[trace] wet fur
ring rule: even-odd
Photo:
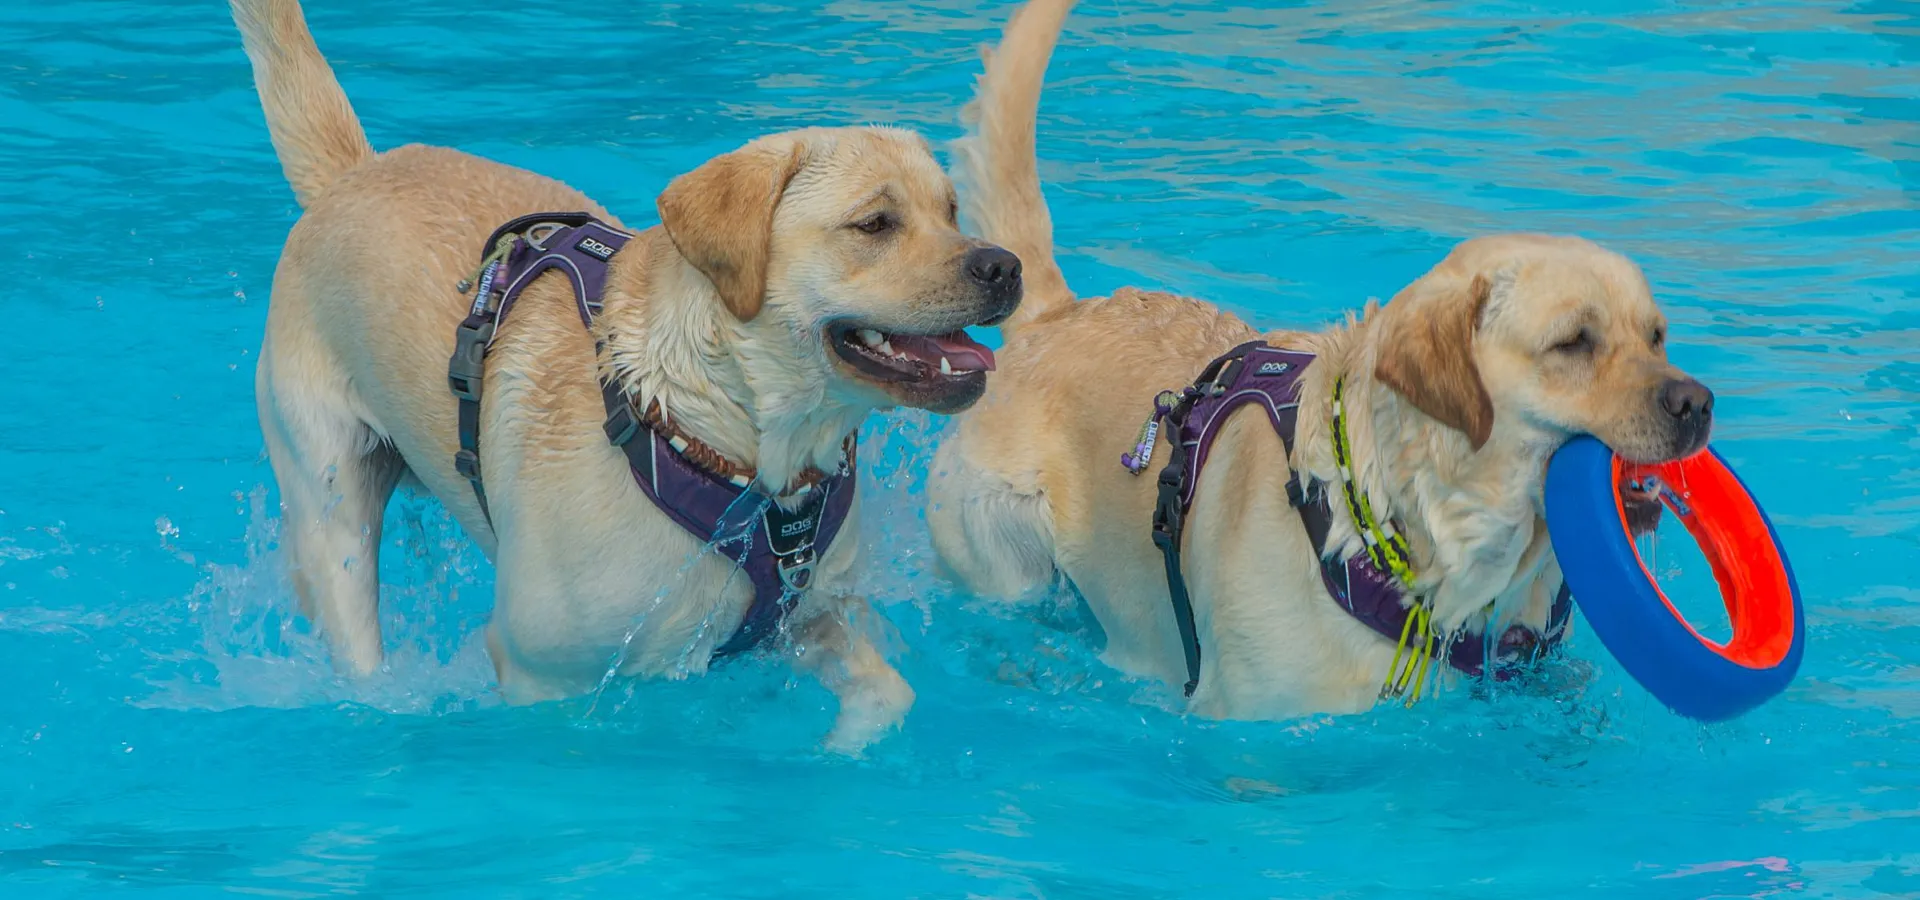
[[[1284,491],[1290,468],[1338,485],[1329,434],[1332,379],[1344,377],[1356,474],[1378,514],[1402,523],[1441,628],[1543,627],[1560,577],[1541,519],[1545,461],[1571,433],[1592,432],[1635,459],[1666,459],[1686,449],[1660,410],[1659,385],[1684,376],[1664,359],[1663,320],[1638,269],[1623,257],[1571,236],[1507,235],[1468,240],[1383,307],[1372,304],[1345,323],[1319,332],[1258,332],[1228,313],[1195,299],[1129,289],[1076,303],[1052,257],[1053,238],[1033,159],[1034,118],[1043,73],[1071,0],[1032,0],[1014,17],[964,116],[974,131],[957,146],[957,174],[968,219],[986,236],[1020,255],[1029,274],[1027,301],[1006,327],[999,369],[984,398],[960,419],[938,452],[929,491],[932,538],[947,571],[977,594],[1014,601],[1064,579],[1076,587],[1104,628],[1111,665],[1176,686],[1187,677],[1159,554],[1148,534],[1157,473],[1168,455],[1162,439],[1146,475],[1132,476],[1119,465],[1159,391],[1188,385],[1211,358],[1248,339],[1318,354],[1303,380],[1296,449],[1292,459],[1261,413],[1245,408],[1225,425],[1198,490],[1183,553],[1204,655],[1199,686],[1189,708],[1203,716],[1259,719],[1368,709],[1386,677],[1395,646],[1342,611],[1322,586],[1313,548]],[[1352,524],[1338,503],[1328,549],[1347,556],[1361,549]],[[1554,348],[1571,329],[1593,331],[1594,353],[1577,360]]]
[[[293,0],[232,0],[275,148],[304,210],[280,259],[257,376],[258,411],[284,504],[285,543],[302,605],[328,639],[338,668],[362,676],[381,665],[377,565],[383,509],[398,480],[410,475],[434,493],[497,565],[496,604],[487,642],[506,699],[520,704],[586,692],[616,660],[623,675],[677,677],[703,672],[711,649],[731,635],[751,601],[751,586],[712,554],[687,567],[701,545],[658,510],[634,484],[623,456],[604,436],[597,375],[607,371],[680,428],[780,489],[804,468],[837,466],[842,439],[875,409],[927,399],[853,374],[822,339],[827,324],[854,319],[889,331],[940,334],[1007,313],[1005,298],[986,297],[964,273],[965,254],[985,245],[961,235],[952,217],[952,188],[921,137],[890,128],[809,129],[764,137],[672,181],[658,200],[663,226],[642,230],[613,261],[597,336],[581,329],[565,278],[545,275],[525,292],[489,357],[481,412],[482,460],[493,518],[484,518],[468,483],[453,470],[456,406],[445,379],[455,329],[471,299],[457,291],[494,226],[529,212],[586,210],[618,226],[607,210],[561,182],[449,149],[411,145],[375,154]],[[793,661],[834,689],[842,705],[832,744],[852,750],[901,721],[914,694],[853,622],[866,602],[844,592],[859,547],[858,503],[841,539],[832,545],[794,622]],[[881,239],[855,232],[846,221],[882,209],[902,224]],[[965,406],[979,390],[940,400]],[[611,349],[596,359],[596,336]]]

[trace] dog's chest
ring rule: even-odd
[[[1519,588],[1538,574],[1545,534],[1522,486],[1501,485],[1502,490],[1486,492],[1459,492],[1432,506],[1427,520],[1440,577],[1435,592],[1435,612],[1444,627],[1458,628],[1492,602],[1495,620],[1507,618],[1509,607],[1521,601],[1527,593]]]

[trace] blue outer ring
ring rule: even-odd
[[[1793,638],[1783,660],[1768,668],[1750,668],[1719,655],[1671,613],[1643,569],[1620,520],[1613,477],[1613,452],[1597,439],[1581,435],[1566,443],[1549,461],[1545,491],[1546,518],[1552,544],[1566,580],[1594,632],[1628,674],[1674,712],[1695,720],[1722,721],[1742,714],[1783,691],[1800,668],[1805,632],[1801,596],[1790,564],[1771,520],[1760,510],[1793,598]]]

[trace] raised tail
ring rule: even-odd
[[[1039,182],[1035,139],[1037,110],[1045,73],[1055,42],[1075,0],[1031,0],[1009,21],[998,48],[983,51],[985,70],[978,79],[975,98],[961,112],[969,134],[955,143],[956,179],[967,216],[982,236],[1015,253],[1022,260],[1025,287],[1021,306],[1002,326],[1005,335],[1072,303],[1074,298],[1054,257],[1052,222]]]
[[[360,123],[328,63],[320,53],[308,29],[298,0],[229,0],[233,16],[241,32],[274,147],[299,203],[307,208],[336,177],[374,155]]]

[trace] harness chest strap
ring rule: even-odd
[[[636,411],[631,398],[620,385],[602,376],[600,388],[607,417],[603,427],[610,442],[622,449],[636,483],[655,505],[685,531],[704,542],[745,549],[729,553],[743,566],[753,587],[753,601],[736,632],[713,653],[717,658],[753,649],[770,636],[810,586],[816,561],[837,535],[850,510],[854,492],[855,436],[847,436],[838,470],[802,479],[798,491],[805,499],[789,510],[754,489],[750,471],[734,470],[723,476],[693,463],[673,445],[688,446],[682,437],[664,435]],[[582,324],[590,330],[602,307],[609,262],[633,237],[583,213],[544,213],[520,217],[503,225],[489,237],[474,284],[476,298],[456,332],[455,349],[449,364],[449,385],[459,404],[456,469],[471,482],[483,514],[491,521],[479,461],[479,416],[485,357],[515,301],[538,276],[553,268],[567,273]]]
[[[1185,654],[1188,676],[1183,692],[1190,697],[1198,686],[1201,652],[1192,605],[1180,561],[1181,542],[1201,472],[1215,439],[1231,413],[1248,404],[1260,404],[1291,457],[1297,424],[1299,380],[1315,356],[1254,341],[1236,347],[1211,362],[1194,384],[1177,394],[1166,391],[1156,398],[1153,416],[1133,452],[1122,455],[1122,464],[1137,474],[1148,466],[1156,436],[1170,437],[1169,457],[1159,476],[1152,537],[1163,556],[1171,601]],[[1326,545],[1334,520],[1325,485],[1315,480],[1304,483],[1296,470],[1287,484],[1289,503],[1297,509],[1317,554],[1325,589],[1348,613],[1384,637],[1404,643],[1411,632],[1412,616],[1425,614],[1417,602],[1407,602],[1398,579],[1373,561],[1374,553],[1358,553],[1344,560],[1329,558]],[[1452,667],[1471,676],[1486,673],[1491,659],[1494,677],[1506,678],[1511,665],[1559,643],[1571,614],[1571,596],[1564,583],[1553,605],[1546,631],[1477,641],[1460,640],[1458,635],[1434,636],[1415,648],[1429,659],[1445,658]]]
[[[603,426],[611,443],[621,448],[637,483],[654,504],[694,537],[730,545],[742,540],[749,542],[743,558],[736,553],[754,589],[754,600],[736,633],[715,651],[716,658],[753,649],[771,636],[799,599],[812,585],[813,569],[846,520],[853,499],[857,444],[850,435],[843,446],[843,460],[840,468],[804,491],[806,499],[792,511],[754,493],[749,487],[695,465],[635,413],[633,405],[619,386],[602,380],[601,391],[608,416]]]

